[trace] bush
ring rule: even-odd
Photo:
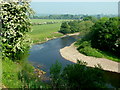
[[[84,89],[85,88],[97,88],[95,87],[99,88],[104,87],[103,78],[103,72],[100,67],[90,68],[86,67],[87,64],[84,62],[78,61],[78,62],[77,64],[67,65],[64,69],[62,74],[63,78],[67,83],[67,87],[68,86],[72,88]]]
[[[104,50],[116,53],[116,55],[120,56],[119,55],[118,53],[120,53],[120,49],[119,46],[120,48],[119,44],[120,46],[119,41],[120,43],[119,39],[120,33],[120,28],[118,26],[118,18],[114,17],[115,18],[108,18],[110,19],[103,18],[101,19],[97,22],[95,24],[92,28],[93,35],[92,36],[91,42],[92,46],[101,50]]]
[[[56,63],[51,66],[50,71],[50,76],[52,79],[52,84],[53,88],[59,87],[59,86],[61,82],[60,77],[61,77],[60,74],[61,76],[61,71],[62,67],[61,62],[60,64],[57,60]]]
[[[88,41],[82,41],[84,42],[81,41],[79,42],[80,44],[78,48],[78,50],[82,48],[89,47],[91,47],[91,43]]]
[[[97,49],[90,47],[86,46],[88,47],[86,47],[79,49],[79,52],[88,56],[92,56],[100,58],[103,58],[105,56],[101,54]]]
[[[95,68],[90,68],[86,67],[87,63],[85,62],[78,61],[78,63],[76,64],[67,65],[63,70],[63,72],[62,70],[60,74],[60,66],[59,69],[59,70],[57,68],[57,72],[59,72],[59,75],[61,76],[58,77],[60,81],[59,80],[58,87],[56,88],[67,88],[65,89],[69,88],[80,89],[80,90],[86,88],[93,88],[97,87],[98,88],[105,87],[103,77],[103,71],[102,71],[100,66],[96,66]],[[57,75],[56,74],[56,68],[53,68],[53,73],[54,71],[53,75]],[[58,82],[58,79],[56,78],[57,79],[52,78],[52,80],[55,79],[53,80]],[[57,62],[54,66],[58,66],[56,67],[58,68],[59,65],[58,64]]]

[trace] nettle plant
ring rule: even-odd
[[[30,40],[27,35],[27,31],[28,33],[31,29],[31,23],[29,18],[30,14],[32,14],[33,11],[32,10],[30,7],[30,5],[28,1],[24,1],[20,0],[21,1],[14,0],[17,2],[2,2],[1,5],[1,13],[0,13],[2,24],[1,36],[2,40],[1,38],[2,53],[3,59],[7,57],[8,58],[14,60],[21,60],[23,54],[24,55],[28,49],[30,45]]]

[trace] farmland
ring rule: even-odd
[[[50,24],[38,25],[34,25],[32,26],[32,30],[29,34],[29,35],[31,38],[33,42],[34,43],[47,41],[47,39],[58,37],[62,36],[63,34],[57,32],[61,29],[60,28],[62,21],[69,21],[67,20],[61,20],[47,19],[32,19],[32,21],[31,19],[32,23],[36,23],[51,22],[57,22],[59,23]]]
[[[37,23],[50,22],[59,22],[66,21],[70,21],[66,19],[67,20],[63,19],[65,20],[61,19],[31,19],[32,23]]]

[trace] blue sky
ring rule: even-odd
[[[114,0],[117,2],[43,2],[40,0],[38,1],[40,2],[33,2],[31,3],[31,7],[34,9],[37,14],[118,14],[118,4],[117,0]],[[103,0],[106,1],[108,0]],[[36,1],[34,0],[32,0],[34,1]],[[84,0],[86,1],[88,0]],[[37,1],[39,0],[36,0]]]
[[[32,0],[32,2],[119,2],[120,0]]]

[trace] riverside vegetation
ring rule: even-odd
[[[29,3],[27,2],[23,2],[19,1],[17,2],[1,2],[1,12],[3,13],[0,13],[1,15],[0,14],[2,21],[1,37],[2,55],[2,60],[3,70],[2,77],[2,84],[7,88],[37,88],[41,86],[42,87],[46,87],[46,85],[45,84],[41,82],[40,78],[38,78],[34,72],[34,68],[27,60],[29,48],[31,44],[31,42],[26,34],[30,31],[31,25],[28,15],[32,13],[32,9],[29,7]]]
[[[90,28],[95,25],[95,23],[97,19],[95,19],[91,17],[86,17],[85,16],[84,21],[76,21],[64,22],[66,23],[65,28],[63,24],[59,23],[44,25],[40,25],[32,26],[33,30],[32,33],[30,32],[31,28],[31,24],[28,15],[32,13],[32,11],[30,7],[29,6],[29,2],[22,2],[18,1],[20,2],[15,2],[7,3],[9,2],[2,3],[2,11],[1,15],[2,21],[2,31],[1,35],[2,41],[1,39],[2,53],[2,59],[3,71],[2,76],[3,76],[2,80],[2,84],[3,84],[8,88],[59,88],[66,88],[64,87],[71,88],[75,88],[82,89],[86,87],[88,88],[95,87],[101,88],[105,87],[105,84],[103,78],[103,71],[102,71],[100,66],[96,66],[96,68],[87,68],[85,62],[81,62],[79,61],[77,62],[79,63],[66,66],[63,70],[61,70],[62,66],[57,61],[50,69],[51,76],[51,80],[50,84],[44,83],[42,82],[41,78],[38,77],[34,71],[35,69],[27,60],[28,55],[31,43],[29,39],[30,36],[35,44],[37,42],[45,41],[46,38],[51,38],[60,36],[63,35],[59,33],[55,33],[60,29],[60,30],[59,32],[64,31],[64,28],[70,32],[64,33],[64,34],[78,32],[83,32],[82,36],[89,32],[89,28]],[[119,38],[116,44],[117,45],[119,45]],[[60,24],[61,26],[61,30],[60,28]],[[66,29],[68,26],[68,30]],[[74,25],[74,26],[71,25],[75,24]],[[78,45],[81,43],[77,44]]]
[[[92,56],[100,58],[105,58],[115,61],[120,62],[119,52],[120,50],[120,37],[119,39],[120,33],[120,29],[118,23],[118,19],[117,17],[107,18],[109,17],[104,17],[100,19],[94,18],[96,17],[88,16],[90,17],[86,17],[81,21],[74,21],[66,22],[62,23],[59,33],[60,32],[64,34],[78,32],[80,32],[81,39],[78,40],[75,44],[78,48],[78,50],[79,52],[84,54],[88,56]]]

